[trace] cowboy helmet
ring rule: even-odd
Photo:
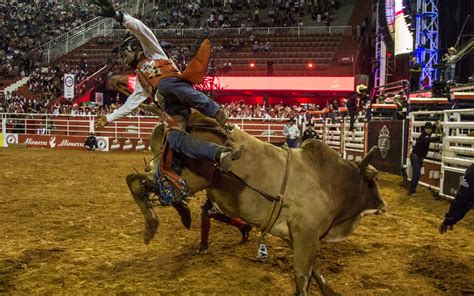
[[[361,93],[363,91],[367,91],[367,89],[368,89],[366,85],[362,84],[358,84],[360,85],[357,85],[356,90],[357,93]]]
[[[125,64],[129,65],[130,67],[135,68],[138,64],[138,60],[140,52],[143,52],[143,50],[140,42],[135,36],[128,34],[127,35],[124,39],[120,45],[113,50],[114,53],[118,53],[123,60]],[[126,57],[131,55],[129,54],[133,54],[133,58],[127,57],[129,58]]]

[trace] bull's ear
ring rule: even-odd
[[[374,146],[369,152],[361,161],[359,164],[359,167],[361,172],[365,172],[370,162],[376,154],[378,154],[380,150],[377,146]]]

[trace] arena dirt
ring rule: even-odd
[[[28,150],[19,149],[0,149],[0,294],[15,295],[85,295],[209,295],[291,295],[293,291],[292,252],[285,242],[275,237],[268,238],[270,258],[263,261],[256,260],[258,234],[252,231],[250,242],[239,246],[240,234],[235,228],[216,222],[212,224],[210,252],[205,255],[198,255],[200,206],[204,201],[203,193],[195,196],[191,205],[194,220],[190,231],[183,228],[173,208],[157,208],[161,224],[156,237],[148,247],[143,244],[141,236],[143,225],[142,217],[131,196],[124,180],[126,175],[133,172],[133,168],[142,169],[143,158],[147,153],[108,153],[77,151]],[[441,237],[436,230],[449,204],[443,200],[436,200],[427,189],[423,188],[413,197],[407,197],[398,176],[382,174],[380,181],[382,193],[389,206],[388,212],[383,216],[365,217],[357,231],[344,242],[323,244],[320,256],[323,273],[330,286],[344,295],[437,295],[474,293],[474,213],[472,212],[447,235]],[[316,295],[319,291],[313,282],[310,292]]]

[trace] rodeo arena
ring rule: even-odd
[[[0,164],[0,295],[474,295],[474,182],[474,0],[183,0],[0,0]]]

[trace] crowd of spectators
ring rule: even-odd
[[[82,24],[93,17],[90,11],[90,6],[87,2],[79,4],[71,1],[66,4],[62,1],[42,1],[20,0],[13,0],[0,2],[0,34],[2,37],[0,40],[0,76],[11,78],[21,74],[26,75],[30,75],[30,70],[36,66],[34,55],[31,51],[36,48],[62,34]]]

